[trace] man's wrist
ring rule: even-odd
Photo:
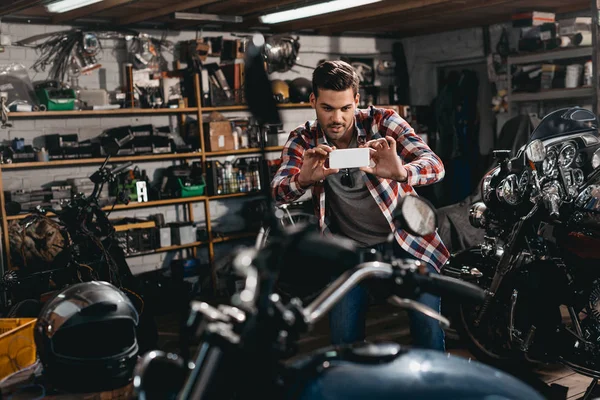
[[[303,189],[305,189],[311,186],[313,182],[305,181],[298,175],[297,182],[299,186]]]
[[[403,164],[400,168],[400,171],[396,177],[396,179],[395,180],[399,182],[406,182],[408,179],[408,172],[404,165]]]

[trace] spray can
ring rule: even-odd
[[[592,87],[593,69],[593,64],[591,60],[588,60],[584,65],[584,86]]]

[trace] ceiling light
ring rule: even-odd
[[[382,0],[334,0],[327,2],[275,13],[264,15],[259,18],[260,22],[267,24],[274,24],[323,14],[330,13],[359,6],[374,3]]]
[[[46,5],[46,10],[51,13],[62,13],[66,12],[93,4],[97,3],[104,0],[60,0]]]
[[[182,12],[174,12],[174,19],[186,20],[207,21],[211,21],[231,23],[239,23],[243,22],[243,17],[239,16],[218,15],[214,14],[188,13]]]

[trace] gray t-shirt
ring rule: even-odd
[[[390,225],[365,184],[365,173],[356,168],[352,168],[348,170],[354,183],[353,187],[344,186],[341,182],[345,169],[336,174],[328,176],[325,181],[325,190],[327,213],[332,233],[345,236],[355,241],[361,246],[368,247],[385,242],[391,231]],[[357,147],[356,136],[350,144],[348,148]]]

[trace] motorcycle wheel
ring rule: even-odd
[[[509,336],[510,293],[500,291],[491,301],[484,316],[479,325],[474,324],[482,305],[469,302],[457,302],[449,306],[451,317],[460,339],[475,358],[487,364],[506,370],[511,370],[527,368],[532,363],[517,356],[519,350],[514,348]],[[496,263],[489,259],[482,256],[479,248],[472,248],[456,256],[453,262],[477,268],[484,276],[475,283],[483,289],[488,289],[491,283]]]

